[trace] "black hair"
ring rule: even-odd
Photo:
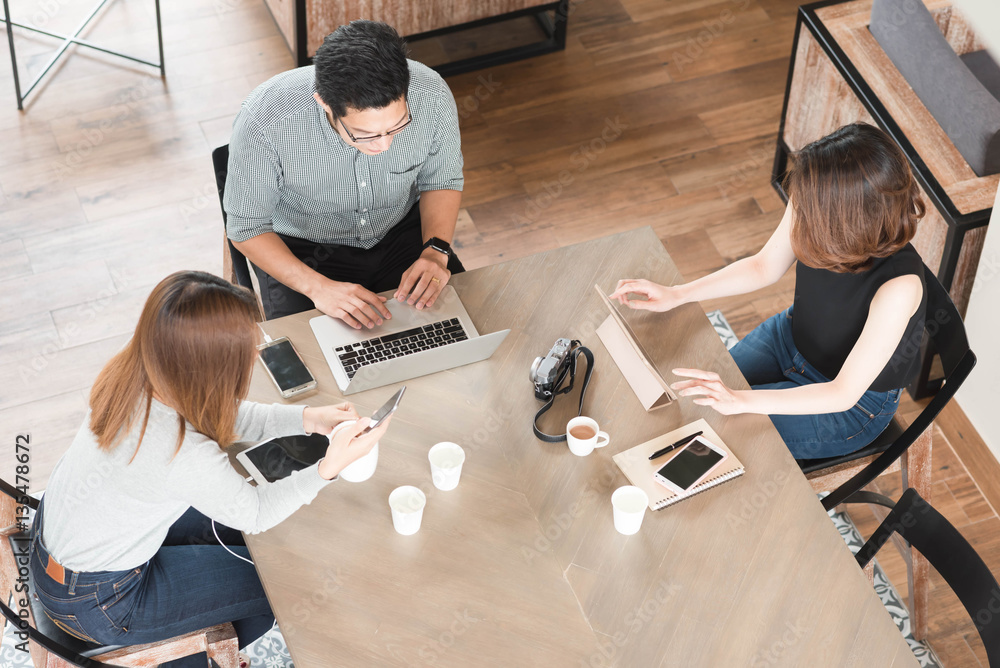
[[[348,107],[359,110],[384,108],[407,92],[410,78],[405,42],[392,27],[385,23],[367,20],[357,20],[339,27],[325,38],[313,60],[315,67],[315,90],[336,117],[344,116]]]

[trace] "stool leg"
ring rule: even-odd
[[[155,7],[157,31],[159,58],[159,67],[161,74],[161,78],[165,78],[165,63],[163,43],[162,26],[160,0],[155,0]]]
[[[903,488],[912,487],[924,498],[929,500],[931,495],[933,423],[918,438],[902,456]],[[927,633],[927,623],[929,587],[929,563],[923,555],[911,548],[911,565],[909,569],[909,608],[914,639],[924,640]]]
[[[220,668],[239,668],[239,643],[235,630],[231,624],[223,624],[206,630],[207,653],[209,658],[214,660]]]

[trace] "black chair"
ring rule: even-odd
[[[228,172],[229,144],[216,148],[212,153],[212,158],[224,227],[224,236],[229,255],[229,268],[224,260],[224,273],[227,280],[252,290],[254,289],[247,259],[225,235],[225,227],[227,218],[223,203],[225,186]]]
[[[881,524],[857,554],[856,558],[862,569],[874,558],[882,545],[897,534],[926,557],[953,590],[972,618],[985,646],[989,664],[992,668],[1000,668],[1000,585],[986,564],[957,529],[911,487],[905,491],[897,503],[887,505],[891,509]],[[864,502],[881,503],[874,498],[863,498]]]
[[[18,564],[18,555],[24,555],[30,542],[30,518],[19,509],[26,505],[32,512],[38,509],[39,501],[22,493],[4,480],[0,479],[0,584],[0,615],[28,637],[34,668],[66,668],[73,665],[88,668],[114,668],[117,660],[133,665],[151,665],[204,652],[227,668],[236,668],[239,664],[238,638],[232,624],[223,624],[155,643],[108,646],[83,641],[60,628],[44,611],[36,594],[33,577],[29,572],[27,620],[6,605],[12,599],[17,600],[25,595],[14,590],[24,563]],[[0,620],[0,634],[4,624]]]
[[[931,445],[934,420],[959,389],[976,363],[976,356],[970,349],[962,318],[947,292],[930,269],[925,266],[924,271],[927,292],[926,317],[923,343],[939,356],[945,377],[942,387],[912,423],[904,429],[897,416],[873,443],[855,452],[835,457],[797,461],[816,491],[833,491],[822,500],[823,508],[830,510],[847,501],[883,473],[901,471],[903,488],[913,487],[920,494],[930,498],[931,482]],[[909,600],[915,638],[923,639],[926,633],[927,562],[921,556],[910,554],[908,550],[903,554],[908,566],[911,595]],[[879,509],[878,516],[885,513]]]

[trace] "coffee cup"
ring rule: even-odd
[[[610,441],[608,434],[600,430],[596,421],[588,417],[580,416],[570,420],[567,425],[567,441],[570,451],[577,456],[587,456],[596,448],[605,447]]]
[[[376,469],[378,461],[378,443],[376,443],[369,453],[351,463],[340,472],[339,478],[349,482],[362,482],[367,480],[372,477]],[[356,422],[355,420],[350,420],[338,424],[329,435],[331,441],[337,432]]]
[[[393,490],[388,499],[394,528],[400,535],[411,535],[420,530],[423,510],[426,504],[426,497],[420,489],[412,486],[402,486]]]
[[[437,444],[430,449],[428,455],[433,483],[436,488],[443,491],[449,491],[455,489],[458,485],[465,457],[465,452],[459,445],[449,442],[443,442]]]
[[[624,486],[617,489],[612,495],[613,516],[615,529],[623,535],[633,535],[639,531],[649,500],[648,496],[644,490],[634,486]]]

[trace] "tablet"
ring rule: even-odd
[[[294,472],[310,467],[324,457],[330,442],[328,436],[321,434],[282,436],[281,437],[260,443],[237,454],[237,459],[258,484],[271,483],[289,476]]]
[[[595,288],[611,315],[646,368],[649,371],[671,401],[677,401],[677,396],[652,362],[650,357],[639,341],[635,333],[610,299],[596,283]]]

